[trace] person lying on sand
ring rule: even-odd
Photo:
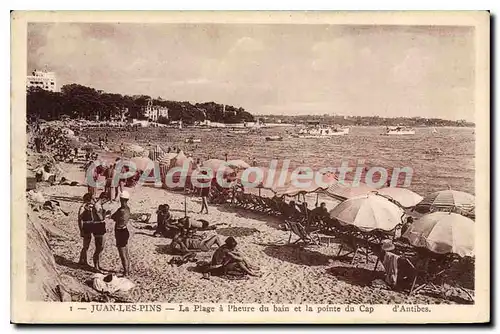
[[[220,272],[225,274],[229,274],[232,272],[242,272],[252,276],[261,276],[258,272],[259,268],[250,264],[236,249],[237,243],[234,237],[229,237],[225,240],[225,244],[219,247],[214,253],[212,257],[211,266],[211,271]]]
[[[207,221],[203,219],[192,220],[188,217],[185,217],[178,219],[177,226],[182,226],[182,228],[195,232],[196,231],[203,231],[214,230],[220,225],[227,225],[224,223],[220,223],[212,225]]]
[[[183,229],[175,235],[170,246],[171,251],[176,252],[181,254],[185,254],[198,251],[207,252],[211,249],[213,245],[221,246],[222,242],[216,234],[210,237],[204,238],[198,235],[190,233],[185,229]]]

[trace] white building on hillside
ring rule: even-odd
[[[45,90],[55,92],[57,91],[56,78],[55,73],[53,72],[42,71],[38,70],[34,70],[31,75],[27,75],[27,83],[26,81],[27,88],[32,87],[36,87],[41,88]]]
[[[143,109],[143,113],[145,117],[154,122],[158,121],[159,117],[163,117],[168,119],[169,115],[168,116],[169,111],[167,107],[160,106],[156,105],[153,105],[153,101],[149,100],[147,104]]]

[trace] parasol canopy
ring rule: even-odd
[[[441,190],[433,193],[425,197],[416,207],[416,211],[424,213],[430,212],[434,210],[440,211],[443,210],[458,209],[470,212],[474,211],[475,207],[475,196],[468,193],[463,192],[454,190]]]
[[[212,171],[214,176],[222,170],[223,174],[224,175],[228,175],[233,174],[236,172],[231,168],[229,167],[226,161],[218,159],[210,159],[203,162],[202,167],[206,168],[210,168]]]
[[[171,161],[171,167],[182,167],[184,163],[184,162],[188,161],[190,169],[191,167],[192,169],[193,159],[191,158],[186,156],[183,151],[180,151]]]
[[[133,156],[140,156],[145,150],[144,148],[136,144],[130,144],[125,146],[125,151],[131,153],[132,153]]]
[[[74,137],[75,135],[74,131],[68,128],[62,128],[61,130],[63,134],[70,137]]]
[[[445,212],[435,212],[423,216],[410,225],[403,235],[413,246],[426,248],[431,251],[439,254],[454,253],[460,256],[474,256],[474,232],[475,224],[471,219],[455,213]]]
[[[323,174],[318,174],[317,172],[312,175],[310,179],[305,180],[301,179],[296,179],[296,182],[291,182],[285,186],[279,187],[274,187],[273,189],[278,197],[287,196],[295,196],[301,194],[316,192],[320,190],[326,190],[329,186],[337,181],[335,176],[333,173]]]
[[[407,208],[414,207],[423,200],[423,197],[416,193],[410,190],[405,188],[391,187],[385,187],[387,188],[382,188],[377,191],[379,194],[387,196],[398,202],[402,207]]]
[[[170,166],[171,162],[177,155],[177,153],[163,153],[162,155],[158,157],[157,161],[161,164],[163,164],[169,166]]]
[[[231,160],[227,162],[227,165],[232,168],[237,169],[246,169],[251,167],[248,163],[242,160]]]
[[[361,182],[357,185],[353,185],[352,183],[345,181],[339,181],[334,183],[324,191],[329,196],[342,201],[359,196],[366,195],[372,192],[376,192],[376,189],[371,187],[366,184]]]
[[[330,211],[330,217],[339,221],[343,225],[352,225],[364,232],[369,232],[377,229],[387,231],[393,230],[397,225],[402,223],[402,219],[404,212],[400,207],[383,197],[374,193],[356,197],[347,200],[341,203]]]
[[[146,169],[153,170],[154,168],[154,162],[150,159],[146,157],[135,157],[130,159],[130,162],[134,164],[137,171],[138,170],[145,171]]]

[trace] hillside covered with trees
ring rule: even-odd
[[[197,103],[193,104],[187,101],[171,101],[160,98],[155,98],[145,95],[125,95],[108,93],[77,84],[69,84],[62,87],[60,92],[52,92],[36,88],[27,89],[27,115],[28,119],[56,120],[65,117],[76,119],[100,120],[104,121],[119,120],[124,112],[127,118],[145,119],[142,108],[147,105],[148,101],[152,100],[154,105],[163,106],[169,108],[169,119],[160,120],[165,123],[182,120],[185,124],[191,124],[197,121],[209,120],[214,122],[229,123],[239,123],[245,121],[254,121],[254,117],[243,108],[226,105],[225,112],[222,104],[211,102]]]
[[[432,127],[442,126],[473,127],[474,123],[463,120],[450,120],[435,118],[413,117],[396,117],[390,118],[375,116],[350,116],[328,115],[298,115],[294,116],[284,115],[256,115],[255,117],[265,123],[274,123],[279,121],[285,123],[300,124],[304,124],[312,122],[318,122],[322,124],[338,125],[343,126],[404,126],[421,127],[434,126]]]

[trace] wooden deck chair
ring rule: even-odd
[[[293,242],[294,245],[295,244],[301,241],[305,243],[306,245],[311,244],[320,245],[320,239],[317,233],[318,232],[312,232],[308,233],[304,227],[304,226],[297,222],[293,221],[287,221],[286,223],[290,229],[290,233],[288,243],[292,243],[291,241],[293,234],[294,234],[299,238]]]
[[[440,283],[436,282],[441,279],[450,268],[453,262],[450,257],[445,257],[442,259],[426,259],[424,266],[416,267],[417,276],[416,276],[409,294],[415,294],[421,291],[425,290],[429,290],[435,293],[444,294],[444,280]],[[466,293],[466,294],[473,303],[474,299],[467,290],[462,287],[458,285],[451,285],[452,287],[457,288]],[[417,279],[420,279],[422,282],[417,286]]]

